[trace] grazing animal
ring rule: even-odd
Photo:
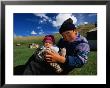
[[[32,43],[33,44],[29,44],[29,48],[38,48],[40,46],[38,44]]]
[[[21,46],[21,44],[16,44],[16,46]]]

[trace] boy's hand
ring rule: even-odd
[[[45,60],[46,59],[47,62],[55,62],[64,63],[65,61],[65,57],[59,55],[58,53],[54,52],[47,51],[46,54],[45,58],[46,56]]]

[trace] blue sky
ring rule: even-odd
[[[66,19],[71,18],[73,19],[73,22],[76,26],[82,24],[86,24],[93,23],[97,22],[97,14],[95,13],[64,13],[66,14],[62,13],[14,13],[13,18],[14,16],[14,37],[19,36],[39,36],[51,34],[58,33],[59,29],[61,25]]]

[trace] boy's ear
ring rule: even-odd
[[[74,29],[75,32],[79,32],[81,30],[79,29]]]
[[[76,36],[78,32],[78,29],[76,29],[72,32],[75,32]]]

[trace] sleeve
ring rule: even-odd
[[[62,38],[58,41],[57,46],[60,48],[64,48],[65,46],[64,47],[65,43],[63,40],[63,38]]]
[[[79,44],[76,48],[77,52],[76,55],[70,56],[66,56],[66,59],[65,64],[71,67],[80,67],[87,62],[87,60],[88,56],[87,56],[90,51],[89,45],[86,43],[83,43]]]

